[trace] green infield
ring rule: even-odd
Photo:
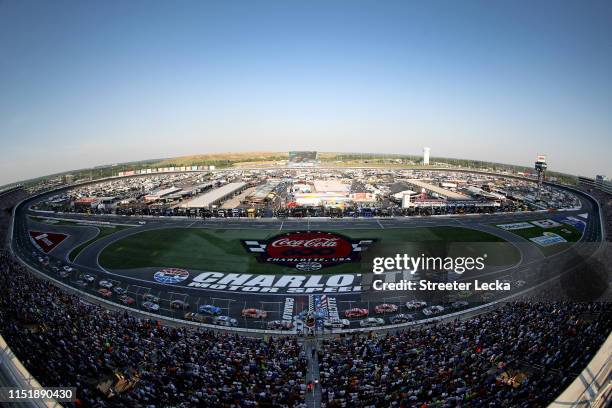
[[[258,262],[254,254],[247,252],[240,240],[262,240],[288,231],[261,229],[211,229],[189,228],[168,228],[151,230],[132,235],[111,244],[102,251],[99,258],[100,265],[109,269],[128,269],[148,267],[173,267],[208,271],[282,274],[299,272],[294,268],[280,265]],[[480,256],[487,253],[487,265],[512,265],[518,262],[520,258],[519,252],[513,245],[494,235],[473,229],[456,227],[418,227],[416,228],[394,229],[341,230],[336,232],[352,239],[377,239],[367,252],[368,258],[375,256],[393,256],[397,254],[463,256]],[[324,268],[316,273],[360,273],[360,265],[356,263],[347,263]]]
[[[93,238],[85,242],[71,250],[69,254],[69,258],[70,262],[74,262],[79,253],[85,248],[95,242],[105,237],[117,232],[129,228],[133,228],[126,226],[95,226],[98,230],[98,234]]]
[[[540,245],[532,241],[534,245],[536,245],[544,255],[548,256],[566,249],[575,242],[579,241],[583,233],[571,225],[559,223],[560,225],[547,228],[543,228],[530,222],[528,223],[532,225],[532,227],[512,230],[507,231],[529,240],[532,238],[542,237],[547,233],[557,234],[568,242],[561,242],[546,246]],[[537,222],[541,220],[533,220]],[[500,228],[497,224],[496,227]]]

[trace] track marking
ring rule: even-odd
[[[281,224],[279,228],[279,231],[282,230],[284,223],[284,221],[281,221]]]
[[[380,221],[381,220],[376,219],[376,221],[382,230],[383,228],[384,230],[384,227]]]
[[[291,321],[293,317],[293,313],[295,301],[296,300],[292,297],[289,297],[285,298],[284,306],[282,316],[282,320],[289,321]]]

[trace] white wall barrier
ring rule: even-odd
[[[612,334],[610,334],[595,356],[594,356],[589,364],[581,373],[555,401],[549,405],[549,408],[584,408],[588,407],[597,408],[606,408],[612,399]]]

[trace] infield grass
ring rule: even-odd
[[[99,231],[97,235],[93,238],[72,249],[68,256],[70,261],[73,262],[81,251],[96,241],[124,229],[133,228],[126,226],[116,226],[112,227],[108,226],[95,226]]]
[[[566,224],[560,226],[549,228],[542,228],[536,225],[532,225],[534,227],[507,231],[529,240],[531,238],[542,236],[546,232],[554,233],[564,238],[568,242],[555,244],[545,247],[541,246],[536,243],[531,241],[544,255],[549,256],[566,249],[572,245],[572,243],[579,241],[582,236],[582,232],[570,225]],[[499,228],[496,224],[495,226]]]
[[[258,262],[254,254],[248,253],[240,241],[249,239],[261,240],[290,230],[246,229],[167,228],[145,231],[125,238],[111,244],[100,254],[99,261],[102,266],[109,269],[128,269],[148,267],[174,267],[207,271],[283,274],[299,272],[294,268]],[[374,229],[333,231],[354,239],[377,239],[376,243],[366,252],[368,258],[375,256],[392,256],[406,253],[415,256],[421,255],[480,256],[487,252],[489,265],[514,265],[520,258],[520,254],[514,246],[498,237],[482,231],[457,227],[418,227],[401,229]],[[324,268],[316,273],[353,273],[360,272],[360,263],[350,263]]]

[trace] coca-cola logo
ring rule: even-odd
[[[288,238],[282,238],[271,243],[272,247],[337,247],[339,238],[317,238],[306,240],[292,240]]]
[[[358,261],[362,250],[368,247],[375,240],[360,240],[356,241],[336,233],[316,231],[297,231],[275,236],[267,240],[243,240],[243,244],[249,252],[257,254],[259,262],[264,262],[292,266],[300,270],[315,270],[325,266],[330,266],[343,263]]]
[[[273,258],[292,257],[301,257],[306,259],[319,258],[337,258],[351,256],[352,248],[350,240],[336,234],[324,232],[293,232],[285,235],[271,239],[269,245],[267,245],[266,252],[268,256]]]

